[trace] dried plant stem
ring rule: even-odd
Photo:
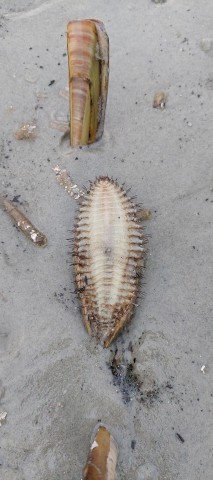
[[[84,191],[79,189],[77,185],[73,182],[70,176],[65,169],[63,171],[57,164],[57,166],[53,168],[53,170],[56,174],[56,178],[59,184],[64,187],[65,191],[72,197],[76,200],[77,200],[85,195]]]
[[[0,207],[8,213],[8,214],[15,223],[15,224],[25,235],[28,238],[37,246],[41,246],[43,247],[47,245],[47,239],[45,235],[39,231],[21,211],[10,201],[6,198],[4,196],[0,195]]]

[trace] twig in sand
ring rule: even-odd
[[[47,239],[45,235],[39,231],[17,207],[10,201],[4,197],[5,196],[0,195],[0,207],[8,213],[12,220],[14,220],[16,226],[24,233],[26,237],[30,239],[35,245],[44,247],[47,243]]]

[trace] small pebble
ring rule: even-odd
[[[213,78],[208,78],[206,82],[206,88],[210,90],[213,90]]]
[[[201,50],[207,53],[212,52],[213,52],[213,39],[209,38],[205,38],[201,40],[200,45]]]
[[[159,91],[155,93],[153,100],[153,108],[157,108],[164,109],[166,104],[166,93],[162,91]]]
[[[0,412],[0,426],[1,426],[6,422],[7,412]]]

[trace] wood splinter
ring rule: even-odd
[[[6,198],[0,194],[0,207],[5,211],[6,211],[11,218],[15,223],[16,227],[28,238],[32,241],[34,245],[44,247],[47,245],[47,237],[35,227],[27,217],[10,201]]]

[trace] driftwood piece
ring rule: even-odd
[[[34,245],[43,247],[47,245],[47,237],[34,226],[31,222],[13,203],[3,196],[0,195],[0,207],[5,211],[6,211],[15,224],[22,233],[33,242]]]

